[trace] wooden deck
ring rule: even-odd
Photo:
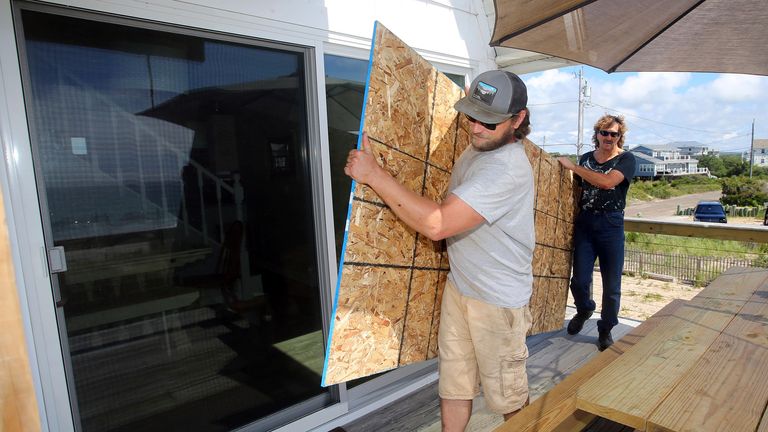
[[[477,399],[469,431],[527,432],[560,431],[731,431],[768,432],[768,387],[764,384],[768,373],[768,269],[731,268],[689,301],[675,300],[643,323],[624,323],[614,330],[615,345],[599,355],[594,347],[596,320],[590,320],[583,335],[567,336],[563,330],[529,338],[528,343],[531,354],[528,364],[532,403],[507,423],[486,410],[481,398]],[[434,384],[409,398],[399,401],[344,427],[348,431],[440,431],[437,390]]]
[[[589,320],[580,334],[573,336],[567,335],[564,329],[529,337],[527,341],[530,355],[528,362],[528,369],[530,393],[532,401],[540,397],[573,372],[578,369],[599,353],[596,346],[597,334],[597,315]],[[362,418],[343,426],[346,432],[412,432],[416,431],[429,432],[440,432],[439,401],[436,382],[419,391],[369,414]],[[503,424],[503,418],[487,410],[482,395],[474,400],[473,415],[466,432],[478,432],[491,431]],[[613,330],[614,339],[617,340],[638,325],[638,321],[622,319],[620,324]],[[574,308],[567,308],[567,319],[576,312]],[[612,430],[622,431],[620,427]]]

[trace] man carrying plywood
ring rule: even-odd
[[[530,131],[526,86],[518,76],[504,71],[488,71],[478,76],[471,84],[468,95],[455,103],[455,109],[464,114],[471,123],[471,142],[453,168],[447,196],[440,204],[410,191],[378,165],[370,150],[367,136],[363,135],[363,149],[350,151],[344,173],[371,187],[403,222],[432,240],[447,240],[450,271],[443,296],[438,340],[439,348],[439,387],[443,431],[463,431],[470,419],[473,398],[478,395],[481,383],[489,408],[508,419],[528,402],[528,389],[525,363],[528,356],[525,338],[532,321],[528,306],[532,290],[532,258],[534,247],[534,194],[532,169],[521,141]]]

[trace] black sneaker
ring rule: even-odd
[[[609,347],[614,343],[610,331],[600,331],[598,339],[598,347],[599,351],[603,351]]]
[[[567,327],[567,333],[571,335],[578,334],[582,329],[585,322],[592,316],[593,312],[589,311],[590,312],[578,312],[570,321]]]

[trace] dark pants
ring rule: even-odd
[[[583,210],[578,215],[575,223],[573,275],[571,281],[571,290],[578,312],[585,312],[594,311],[596,306],[591,297],[591,286],[595,260],[599,257],[599,265],[602,278],[603,288],[601,318],[597,323],[599,332],[610,331],[618,322],[618,314],[620,306],[621,286],[621,278],[624,260],[624,216],[623,211],[604,212],[592,212]]]

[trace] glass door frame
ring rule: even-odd
[[[19,250],[23,279],[18,282],[19,293],[28,300],[30,328],[34,331],[30,338],[30,356],[37,388],[41,389],[37,396],[43,425],[65,430],[70,423],[74,431],[80,428],[76,397],[70,387],[74,382],[69,361],[67,334],[61,310],[55,306],[59,281],[48,273],[46,249],[52,246],[51,224],[45,216],[48,212],[46,198],[36,187],[43,184],[39,167],[39,152],[37,148],[31,110],[27,113],[25,101],[31,101],[30,82],[21,16],[21,10],[30,10],[129,26],[294,52],[303,56],[305,81],[304,86],[308,150],[302,157],[308,163],[311,185],[315,243],[322,314],[323,340],[327,339],[335,278],[335,265],[330,197],[330,188],[326,184],[328,160],[327,135],[321,127],[320,116],[317,58],[319,53],[315,42],[309,40],[285,42],[235,34],[149,21],[139,18],[114,16],[102,11],[80,10],[30,2],[5,0],[0,9],[8,8],[13,19],[11,44],[15,43],[15,62],[19,69],[18,78],[0,76],[2,80],[16,85],[18,92],[9,105],[14,102],[27,128],[16,128],[17,136],[11,139],[11,153],[21,157],[24,166],[11,166],[9,170],[10,201],[13,205],[13,220],[9,220],[9,228],[25,237],[34,237],[38,267],[29,258],[35,251]],[[321,424],[347,412],[346,392],[343,386],[337,386],[320,395],[264,418],[241,429],[273,428],[298,415],[302,415],[298,422],[310,427]],[[0,65],[10,61],[7,49],[0,52]],[[23,206],[18,205],[19,197],[25,195]],[[29,225],[14,222],[19,220],[30,221]],[[0,134],[5,129],[0,117]]]

